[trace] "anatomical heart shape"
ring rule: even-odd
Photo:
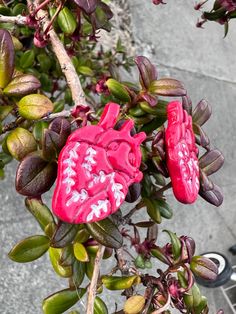
[[[177,101],[173,101],[168,104],[167,111],[168,125],[165,134],[165,140],[167,155],[167,163],[168,169],[171,179],[173,191],[176,198],[181,202],[186,204],[190,204],[196,201],[198,194],[200,185],[199,180],[198,148],[195,143],[195,138],[192,126],[192,118],[183,108],[181,103]]]
[[[116,211],[124,201],[130,185],[136,182],[140,182],[142,178],[142,174],[139,170],[141,162],[141,156],[140,145],[146,136],[143,132],[131,136],[130,132],[134,125],[133,120],[126,120],[119,130],[114,129],[120,110],[120,106],[114,103],[108,103],[105,107],[98,125],[91,125],[83,127],[77,130],[70,135],[66,144],[59,155],[58,164],[58,176],[52,202],[53,213],[63,221],[71,223],[88,223],[104,219],[105,218]]]

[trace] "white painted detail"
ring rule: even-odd
[[[69,151],[69,158],[65,159],[62,163],[68,166],[64,169],[63,174],[65,176],[63,181],[61,182],[65,184],[66,184],[66,194],[69,194],[71,191],[72,186],[76,185],[75,184],[75,180],[72,177],[76,176],[76,170],[75,172],[76,163],[73,161],[76,160],[79,158],[77,151],[77,149],[80,145],[80,143],[76,143],[73,148]]]
[[[77,201],[84,202],[87,198],[88,200],[88,192],[84,189],[83,189],[79,192],[75,190],[72,193],[72,195],[70,199],[66,202],[66,206],[68,207],[69,206],[73,203],[79,202]]]
[[[97,153],[95,149],[94,149],[90,146],[91,147],[87,148],[86,153],[85,162],[83,162],[82,167],[87,170],[86,173],[86,174],[89,178],[91,176],[90,172],[92,171],[92,165],[95,165],[96,164],[96,160],[95,162],[94,157]]]
[[[87,216],[87,220],[88,222],[92,220],[94,216],[94,215],[98,218],[100,218],[102,212],[107,212],[108,208],[109,201],[107,200],[98,200],[97,205],[94,205],[96,204],[91,205],[91,211],[89,215]]]
[[[116,202],[116,206],[119,207],[124,199],[125,199],[125,195],[124,194],[121,190],[123,189],[123,185],[119,183],[116,183],[114,180],[115,173],[112,173],[111,177],[111,181],[110,181],[112,186],[111,188],[114,193],[114,195]]]

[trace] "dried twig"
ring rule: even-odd
[[[72,98],[76,106],[77,105],[86,105],[85,95],[83,90],[78,76],[69,56],[68,55],[64,47],[53,28],[51,28],[47,33],[50,42],[53,50],[60,64],[62,71],[66,78],[67,82],[72,94]],[[50,26],[50,21],[48,18],[48,13],[44,10],[40,9],[36,15],[40,25],[43,31],[47,30]],[[36,9],[40,4],[40,0],[30,1],[28,0],[28,4],[30,4]]]
[[[89,286],[88,290],[87,307],[86,314],[94,314],[94,302],[96,294],[98,278],[99,276],[100,267],[102,258],[104,253],[105,247],[101,245],[99,245],[95,260],[93,273],[90,285]]]
[[[26,17],[21,15],[13,16],[8,16],[0,15],[0,23],[10,23],[18,25],[25,25],[26,23]]]

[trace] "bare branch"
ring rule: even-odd
[[[53,28],[48,31],[49,40],[52,46],[52,48],[60,64],[62,71],[66,78],[67,82],[72,94],[72,98],[76,106],[77,105],[86,105],[85,95],[83,90],[77,73],[64,47]],[[42,29],[44,32],[50,25],[50,21],[48,15],[46,11],[41,9],[37,13],[37,19],[38,19]],[[40,0],[30,1],[28,0],[27,2],[34,6],[35,10],[40,4]]]
[[[21,15],[13,16],[6,16],[0,15],[0,23],[10,23],[18,25],[25,25],[26,23],[26,17]]]
[[[99,276],[100,267],[102,258],[104,253],[105,247],[101,245],[99,245],[99,248],[96,255],[93,273],[90,285],[89,286],[88,290],[87,307],[86,314],[94,314],[94,302],[96,294],[98,278]]]

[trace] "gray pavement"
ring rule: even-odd
[[[196,29],[195,24],[198,14],[192,10],[194,1],[175,0],[174,2],[170,0],[168,5],[156,7],[151,4],[151,0],[129,0],[131,19],[131,26],[135,40],[137,54],[145,54],[157,65],[160,77],[169,76],[182,80],[185,84],[194,104],[204,97],[213,105],[213,116],[205,128],[209,135],[213,146],[223,150],[226,159],[224,167],[215,177],[215,182],[223,188],[225,199],[223,205],[219,208],[215,208],[199,198],[193,206],[186,206],[179,204],[169,194],[168,199],[173,206],[174,212],[174,218],[170,221],[164,223],[162,228],[169,228],[179,234],[187,234],[195,239],[198,253],[211,250],[221,251],[236,265],[236,257],[231,257],[227,248],[236,243],[236,201],[235,197],[236,187],[236,169],[235,154],[236,134],[235,130],[236,112],[235,100],[236,96],[236,32],[233,28],[234,23],[232,23],[228,38],[223,39],[223,28],[213,23],[206,24],[205,30]],[[1,182],[0,187],[1,203],[0,214],[1,253],[0,258],[0,314],[41,314],[41,303],[44,297],[66,286],[66,281],[57,277],[53,272],[46,257],[42,258],[35,262],[27,264],[16,264],[9,260],[6,255],[14,243],[27,236],[40,233],[39,229],[30,214],[25,210],[22,198],[14,192],[14,177],[15,169],[9,168],[7,172],[5,181]],[[211,304],[210,313],[215,314],[217,309],[221,307],[225,309],[225,314],[232,314],[231,310],[227,306],[219,289],[205,289],[204,292]],[[160,235],[160,241],[164,241],[166,236]],[[110,312],[114,304],[114,300],[111,300]],[[50,204],[50,194],[45,199]],[[83,305],[81,303],[80,310],[84,313]]]

